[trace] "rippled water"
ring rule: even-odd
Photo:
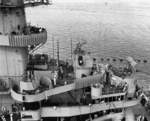
[[[116,0],[114,3],[114,0],[105,0],[100,2],[78,3],[79,2],[74,3],[70,2],[71,3],[63,3],[55,2],[50,6],[41,6],[34,8],[29,8],[26,10],[28,23],[29,22],[35,25],[46,27],[48,31],[48,40],[46,44],[38,51],[51,54],[53,53],[52,48],[52,37],[55,42],[55,53],[56,51],[56,42],[59,41],[60,43],[60,57],[64,59],[70,58],[71,49],[70,48],[71,42],[71,38],[73,42],[73,48],[78,41],[82,41],[86,40],[88,44],[87,44],[85,48],[90,51],[99,58],[101,56],[122,57],[131,56],[135,58],[150,59],[150,2],[132,2],[124,0]]]

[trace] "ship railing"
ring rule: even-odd
[[[44,117],[68,117],[72,116],[83,115],[93,113],[95,113],[100,111],[109,110],[113,109],[125,108],[137,105],[139,102],[139,100],[135,99],[136,100],[122,101],[117,101],[113,102],[108,105],[108,103],[103,103],[95,104],[80,106],[52,106],[42,107],[41,110],[41,116]],[[114,107],[115,104],[115,108]]]
[[[42,5],[48,5],[52,4],[52,1],[50,0],[25,0],[22,2],[21,0],[18,2],[19,1],[15,2],[2,0],[0,0],[0,8],[5,8],[20,7],[28,7]]]
[[[124,93],[123,89],[111,89],[113,90],[109,89],[111,90],[104,90],[102,91],[102,95],[106,95],[119,93]]]
[[[76,79],[74,82],[74,83],[69,84],[57,87],[50,89],[47,90],[47,89],[41,92],[41,91],[34,94],[30,94],[26,93],[27,94],[21,94],[13,89],[12,87],[11,92],[11,94],[14,99],[22,102],[32,102],[42,100],[48,98],[50,96],[59,94],[73,90],[82,88],[92,86],[90,85],[98,82],[102,80],[103,76],[103,74],[101,75],[96,75],[93,77],[86,77],[82,79]],[[80,86],[77,86],[78,85]],[[17,98],[18,97],[20,98]],[[24,99],[26,100],[23,100]]]
[[[20,35],[21,34],[15,35],[13,34],[9,36],[9,42],[10,46],[15,46],[22,47],[32,45],[36,45],[36,46],[42,43],[43,45],[47,40],[47,31],[46,30],[38,33],[33,33],[25,35],[24,34]]]
[[[50,1],[48,0],[24,0],[24,4],[33,3],[38,3],[45,4],[49,4]]]
[[[42,100],[46,98],[45,93],[45,92],[40,93],[36,94],[28,95],[25,93],[25,94],[18,91],[20,90],[15,89],[11,89],[11,94],[12,98],[18,101],[25,102],[33,102]]]
[[[62,93],[73,90],[74,88],[75,90],[75,84],[73,83],[71,84],[70,84],[58,87],[52,89],[44,90],[45,91],[35,93],[35,92],[34,90],[34,94],[22,93],[17,90],[17,88],[15,89],[16,88],[11,89],[11,94],[14,99],[22,102],[33,102],[46,99],[50,96]],[[106,98],[110,96],[112,97],[113,96],[123,96],[127,93],[116,93],[118,94],[114,93],[116,94],[107,95],[103,95],[98,98],[103,98],[107,97]]]
[[[48,5],[52,4],[52,1],[50,0],[24,0],[24,5],[25,7],[29,7],[41,5]]]
[[[113,97],[117,97],[120,96],[118,97],[124,96],[127,94],[124,92],[120,93],[122,92],[119,93],[112,93],[108,95],[108,94],[100,96],[99,99],[109,98]],[[98,99],[98,98],[97,97],[97,99]]]

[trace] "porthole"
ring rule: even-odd
[[[101,58],[101,61],[104,61],[104,58]]]
[[[114,62],[116,62],[116,59],[113,59]]]
[[[107,61],[110,61],[110,58],[107,58]]]
[[[142,60],[138,60],[136,61],[140,63],[141,61]]]
[[[120,62],[123,62],[123,59],[120,59]]]
[[[147,63],[147,60],[143,60],[144,63]]]

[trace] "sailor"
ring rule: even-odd
[[[126,81],[124,85],[123,92],[124,92],[128,90],[128,83]]]
[[[7,110],[5,106],[2,106],[1,109],[3,113],[6,113]]]
[[[13,115],[14,114],[10,113],[10,121],[13,121]]]
[[[93,64],[91,70],[91,75],[96,74],[98,69],[97,70],[97,65],[96,58],[93,58]]]
[[[56,83],[58,76],[58,72],[56,71],[55,70],[53,80],[54,85],[55,87]]]
[[[112,71],[110,70],[111,66],[112,65],[107,64],[105,68],[106,81],[106,84],[111,84]]]
[[[59,69],[59,73],[60,79],[63,79],[64,75],[63,67],[60,65]]]
[[[144,121],[148,121],[146,117],[144,117]]]
[[[4,115],[1,116],[1,117],[3,121],[6,121],[6,119]]]
[[[144,94],[141,98],[141,103],[144,107],[146,103],[146,100],[144,96]]]
[[[128,69],[132,70],[131,71],[131,73],[135,73],[136,70],[135,67],[137,64],[132,57],[128,56],[130,57],[127,57],[126,59],[128,62]]]

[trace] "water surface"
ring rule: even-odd
[[[73,49],[77,42],[86,40],[88,44],[86,45],[86,49],[92,52],[92,54],[99,58],[103,56],[120,57],[124,58],[127,56],[131,56],[135,58],[150,59],[150,2],[147,0],[142,1],[138,0],[133,0],[132,2],[128,0],[102,0],[104,1],[96,0],[89,0],[86,2],[83,0],[79,0],[82,2],[75,2],[75,0],[70,0],[70,2],[65,2],[68,0],[54,0],[53,5],[47,6],[42,6],[31,8],[27,8],[26,12],[27,14],[27,21],[35,25],[46,27],[48,31],[48,40],[46,44],[38,51],[48,53],[52,55],[53,51],[52,47],[52,37],[55,41],[55,54],[56,52],[56,42],[59,41],[60,49],[60,58],[67,59],[71,57],[70,55],[71,51],[70,47],[71,43],[70,41],[72,38],[73,44]]]

